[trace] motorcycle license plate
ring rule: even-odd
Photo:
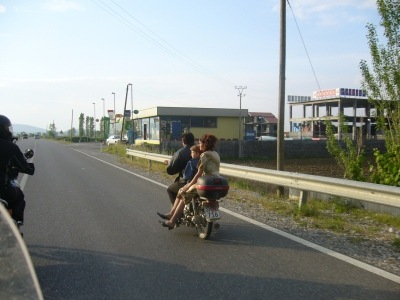
[[[217,208],[206,206],[205,205],[204,210],[205,216],[207,220],[207,221],[211,221],[215,220],[220,219],[220,216],[219,209]]]

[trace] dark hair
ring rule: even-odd
[[[194,144],[194,137],[193,133],[189,132],[190,133],[184,133],[182,136],[182,140],[183,144],[187,145],[191,145]]]
[[[205,149],[206,151],[210,150],[214,150],[215,147],[218,140],[216,136],[211,134],[204,134],[199,140],[201,143],[205,145]]]
[[[9,127],[11,126],[11,122],[10,121],[6,116],[2,115],[0,115],[0,138],[5,139],[11,141],[12,137],[12,133],[10,132]]]

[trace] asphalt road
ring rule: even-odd
[[[247,299],[400,299],[400,284],[384,277],[331,256],[237,217],[227,212],[222,212],[221,226],[207,242],[196,237],[194,228],[180,227],[170,231],[159,225],[156,211],[167,212],[169,202],[164,186],[137,176],[131,171],[124,170],[98,158],[84,154],[89,149],[100,152],[100,145],[70,144],[64,145],[45,140],[28,139],[18,142],[21,149],[30,147],[35,149],[36,174],[28,179],[24,187],[27,203],[24,235],[45,299]]]

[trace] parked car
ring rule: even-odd
[[[116,144],[120,142],[120,140],[121,136],[119,135],[111,135],[107,138],[106,142],[107,146],[111,145],[112,144]],[[122,140],[122,143],[127,143],[128,140],[126,136],[124,136]]]
[[[276,141],[277,139],[277,137],[271,136],[260,136],[258,139],[258,141]],[[285,137],[284,140],[293,140],[293,138],[287,137]]]
[[[276,141],[277,139],[276,137],[272,136],[260,136],[258,139],[258,141]]]

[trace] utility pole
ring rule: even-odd
[[[279,112],[278,127],[277,150],[277,171],[283,171],[284,153],[284,132],[285,110],[285,75],[286,53],[286,0],[281,0],[280,19],[280,65],[279,88]],[[284,195],[284,186],[278,186],[277,192],[277,196],[280,197]]]
[[[133,99],[132,84],[131,83],[127,84],[130,85],[131,89],[131,117],[133,121]]]
[[[129,85],[130,85],[132,84],[128,84],[126,88],[126,94],[124,107],[123,116],[122,128],[121,129],[120,141],[121,143],[123,138],[123,134],[125,123],[125,113],[127,101],[128,93]]]
[[[241,158],[242,156],[242,112],[241,108],[242,96],[244,97],[246,95],[242,93],[244,89],[247,89],[247,86],[235,86],[235,89],[237,89],[239,93],[238,95],[240,99],[239,110],[239,133],[238,138],[238,157]]]
[[[134,118],[133,101],[133,87],[131,83],[127,84],[130,85],[131,89],[131,115],[131,136],[130,143],[134,144],[134,133],[135,135],[134,126]]]

